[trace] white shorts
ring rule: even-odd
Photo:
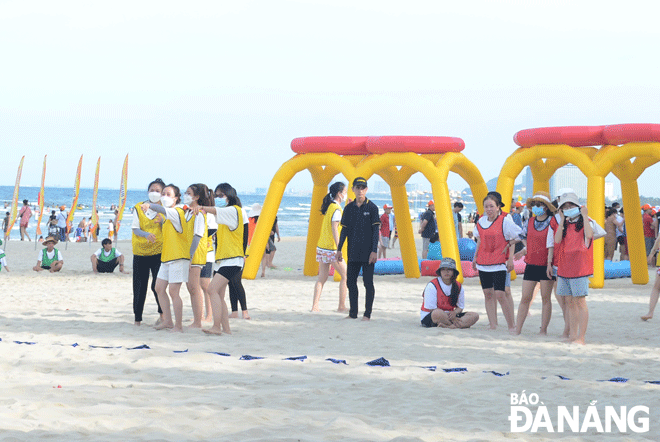
[[[188,282],[189,269],[190,265],[190,260],[180,259],[171,262],[161,263],[157,278],[167,281],[169,283],[181,283]]]
[[[383,247],[388,248],[389,246],[389,237],[383,236],[381,236],[381,242]]]

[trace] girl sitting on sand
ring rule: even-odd
[[[479,320],[479,314],[472,312],[464,312],[464,289],[456,280],[459,273],[456,267],[456,262],[451,258],[443,258],[439,267],[436,271],[437,277],[427,284],[423,294],[423,301],[420,313],[422,326],[427,327],[460,328],[469,328]]]
[[[156,282],[156,289],[160,306],[163,311],[162,322],[154,327],[158,330],[169,328],[182,332],[182,301],[179,294],[182,283],[188,281],[190,259],[194,252],[191,235],[186,227],[186,221],[184,209],[176,206],[180,201],[180,189],[176,186],[171,184],[163,188],[160,201],[162,205],[146,202],[141,205],[141,209],[145,212],[150,209],[167,217],[162,226],[163,244],[161,259],[161,263]],[[176,322],[172,322],[169,298],[171,297]],[[167,291],[169,285],[169,297]]]

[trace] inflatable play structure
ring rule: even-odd
[[[414,173],[421,172],[431,184],[435,203],[440,239],[445,254],[459,261],[459,254],[453,221],[447,178],[449,171],[457,173],[469,184],[479,207],[487,192],[487,188],[479,169],[461,153],[465,145],[462,139],[449,137],[395,136],[377,137],[310,137],[293,139],[291,146],[296,155],[281,166],[271,182],[253,238],[251,248],[261,250],[265,249],[270,230],[287,184],[299,172],[306,169],[311,173],[314,185],[309,220],[304,269],[304,275],[314,276],[319,272],[316,260],[316,249],[323,217],[319,210],[329,185],[338,173],[349,183],[359,176],[368,179],[377,173],[390,187],[397,224],[405,277],[418,278],[420,273],[405,184]],[[254,253],[247,258],[243,275],[250,280],[256,277],[261,256]],[[349,197],[354,197],[349,184]]]
[[[550,127],[523,130],[515,134],[514,141],[520,147],[506,160],[497,182],[497,189],[502,195],[504,204],[510,204],[515,180],[525,166],[530,166],[534,183],[534,191],[549,191],[549,180],[558,168],[570,163],[578,167],[587,178],[588,186],[587,205],[590,217],[604,226],[605,188],[605,177],[611,172],[620,180],[623,198],[632,282],[636,284],[647,284],[648,277],[637,179],[646,168],[660,161],[660,124],[623,124],[621,125],[596,126]],[[600,239],[594,243],[594,273],[591,283],[592,287],[604,287],[604,241]]]
[[[436,208],[441,248],[445,256],[454,258],[458,262],[462,258],[454,232],[447,178],[449,171],[457,173],[470,185],[478,211],[482,214],[482,202],[488,190],[480,172],[462,153],[465,146],[462,139],[447,137],[310,137],[293,139],[291,146],[296,155],[281,166],[271,182],[254,235],[251,247],[257,250],[265,249],[270,230],[287,184],[295,175],[305,169],[311,173],[314,185],[310,211],[304,270],[305,275],[314,276],[319,272],[314,252],[320,233],[322,217],[319,208],[330,183],[340,173],[349,184],[357,175],[368,179],[376,173],[390,186],[401,246],[402,261],[406,277],[419,278],[420,272],[405,185],[412,174],[420,171],[431,184]],[[648,278],[637,179],[644,170],[660,160],[660,124],[625,124],[605,126],[550,127],[523,130],[515,134],[514,141],[520,147],[505,161],[496,184],[508,212],[515,180],[526,166],[530,166],[534,180],[534,191],[549,191],[549,180],[558,168],[570,163],[578,167],[588,180],[587,204],[590,216],[603,226],[604,222],[604,179],[611,171],[621,182],[630,256],[630,273],[634,284],[647,284]],[[603,287],[605,275],[603,239],[595,241],[593,287]],[[261,258],[260,253],[247,257],[243,276],[249,279],[255,279]],[[617,278],[627,272],[618,268],[607,274]],[[349,185],[349,197],[354,197]]]

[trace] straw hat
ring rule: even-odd
[[[553,214],[556,212],[556,209],[552,203],[549,193],[541,191],[534,193],[533,197],[527,199],[526,204],[528,206],[535,202],[544,204],[548,211]]]
[[[254,203],[251,207],[251,208],[248,214],[248,217],[253,218],[251,217],[259,216],[261,212],[262,208],[261,204],[257,203]]]
[[[441,260],[441,261],[440,265],[436,271],[436,275],[440,276],[441,274],[441,270],[444,268],[453,270],[456,278],[460,273],[457,269],[456,262],[453,258],[446,257]]]
[[[48,236],[41,244],[45,246],[48,242],[52,242],[54,245],[58,243],[58,240],[53,236]]]

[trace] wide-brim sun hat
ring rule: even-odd
[[[261,204],[257,203],[254,203],[251,207],[251,208],[248,214],[248,217],[253,218],[251,217],[259,216],[261,212],[262,208]]]
[[[453,270],[456,277],[460,274],[459,270],[457,268],[456,262],[453,258],[446,257],[441,260],[441,263],[436,271],[436,275],[440,276],[441,275],[441,271],[444,267],[444,269],[449,269]]]
[[[565,203],[570,202],[574,204],[580,208],[580,204],[578,196],[573,192],[567,192],[560,195],[558,205],[560,209]]]
[[[48,236],[41,244],[45,246],[48,242],[52,242],[53,244],[57,244],[58,242],[58,241],[55,237],[51,236]]]
[[[535,202],[544,204],[548,210],[550,212],[554,214],[556,211],[556,209],[552,203],[549,193],[540,191],[534,193],[532,197],[527,199],[526,204],[528,206]]]

